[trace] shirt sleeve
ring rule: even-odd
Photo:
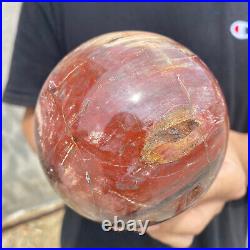
[[[20,16],[11,64],[9,77],[3,97],[3,101],[7,103],[29,107],[35,106],[38,96],[44,82],[53,68],[62,57],[63,55],[60,42],[58,38],[58,27],[54,13],[53,6],[49,3],[23,3]]]

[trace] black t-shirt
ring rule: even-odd
[[[14,50],[9,79],[4,95],[4,102],[25,106],[34,106],[41,88],[47,76],[60,59],[79,44],[95,36],[112,31],[129,30],[140,30],[156,32],[170,37],[186,46],[201,57],[214,73],[219,81],[225,96],[229,111],[232,129],[243,132],[247,132],[247,123],[248,117],[247,110],[248,94],[247,87],[247,63],[247,40],[239,37],[236,32],[247,35],[247,28],[239,22],[230,30],[231,24],[238,20],[247,21],[248,3],[40,3],[24,3],[22,8]],[[102,231],[101,226],[98,224],[83,218],[67,208],[62,231],[62,247],[167,247],[147,235],[141,236],[135,233],[127,232],[118,233]],[[227,203],[222,213],[218,215],[194,241],[193,247],[245,247],[247,230],[247,197],[237,201]]]

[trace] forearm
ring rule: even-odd
[[[247,177],[248,171],[248,133],[242,133],[234,131],[231,130],[231,132],[229,136],[230,138],[228,139],[232,140],[234,146],[236,151],[237,151],[239,158],[246,174]]]
[[[34,152],[36,152],[36,146],[34,132],[34,108],[27,108],[23,118],[22,125],[22,130],[25,137],[28,143]]]

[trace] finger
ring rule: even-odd
[[[207,193],[203,196],[202,201],[208,201],[217,199],[218,200],[222,200],[227,201],[241,198],[244,194],[246,185],[244,183],[246,178],[244,172],[241,167],[234,162],[225,160],[215,180],[209,189]]]
[[[224,202],[215,200],[216,201],[211,201],[206,203],[202,203],[191,209],[181,218],[173,229],[173,232],[181,234],[185,234],[198,235],[203,231],[215,216],[221,212],[224,206]]]
[[[163,232],[166,234],[190,235],[196,235],[200,234],[214,217],[223,209],[224,203],[220,201],[210,201],[212,202],[203,203],[184,212],[176,217],[171,219],[156,226],[152,226],[148,228],[149,232]]]
[[[153,230],[153,229],[149,231],[151,232],[147,232],[151,237],[159,241],[164,244],[166,244],[172,247],[179,248],[185,248],[190,247],[193,241],[194,237],[191,235],[184,235],[172,234],[164,233],[163,231]]]

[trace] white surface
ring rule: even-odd
[[[20,107],[4,104],[3,105],[3,150],[2,154],[3,158],[2,165],[3,163],[3,216],[4,218],[14,212],[47,203],[58,199],[54,192],[50,187],[42,171],[36,155],[31,151],[24,138],[21,131],[20,124],[24,109]],[[8,77],[9,69],[16,31],[20,11],[21,3],[3,3],[2,6],[2,37],[3,69],[2,86],[4,90]]]

